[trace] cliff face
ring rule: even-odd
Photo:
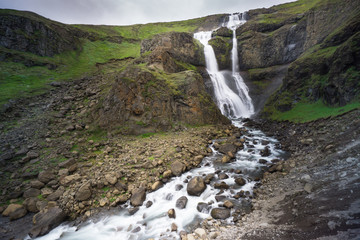
[[[153,36],[155,38],[144,40],[141,45],[141,52],[143,56],[132,63],[120,74],[115,76],[115,82],[106,96],[99,109],[94,115],[100,126],[104,127],[125,126],[128,132],[137,134],[157,130],[167,130],[178,124],[200,125],[205,124],[228,123],[227,119],[222,115],[206,91],[203,78],[197,71],[195,65],[204,65],[203,51],[199,44],[194,41],[191,34],[174,32]]]
[[[27,16],[14,15],[15,11],[8,10],[8,11],[0,11],[0,46],[10,49],[31,53],[42,56],[54,56],[65,51],[74,50],[79,47],[79,39],[72,28],[63,24],[51,21],[32,13],[27,13]]]
[[[293,3],[276,6],[269,9],[252,10],[248,14],[248,22],[237,30],[240,69],[261,72],[265,73],[277,65],[290,64],[288,70],[283,76],[283,83],[281,87],[270,99],[265,107],[266,116],[270,116],[277,112],[284,112],[290,110],[300,102],[315,102],[319,100],[330,106],[343,106],[353,101],[358,101],[360,75],[359,56],[360,6],[356,0],[339,1],[328,1],[324,0],[312,1],[302,0]],[[259,79],[249,79],[253,81],[259,81]]]

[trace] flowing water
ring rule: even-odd
[[[90,221],[79,226],[64,224],[56,228],[45,236],[38,238],[44,240],[52,240],[56,239],[69,240],[96,239],[100,240],[113,239],[179,239],[179,232],[183,230],[190,231],[195,224],[208,217],[212,208],[222,207],[222,201],[218,202],[215,197],[219,195],[219,190],[214,187],[215,183],[225,182],[230,189],[222,189],[220,195],[226,199],[233,200],[236,208],[240,209],[249,206],[253,187],[257,183],[253,180],[260,176],[267,163],[276,158],[282,157],[283,152],[276,148],[277,141],[264,135],[261,131],[250,129],[245,129],[246,135],[242,136],[245,140],[243,149],[237,152],[235,161],[228,163],[221,163],[222,154],[215,150],[214,144],[222,139],[214,140],[210,147],[213,151],[212,155],[204,158],[200,166],[178,177],[174,177],[160,189],[147,195],[143,206],[133,215],[129,215],[130,203],[127,203],[128,207],[102,219]],[[247,88],[238,72],[235,29],[243,23],[237,15],[231,15],[227,25],[234,33],[232,61],[233,59],[232,79],[226,79],[223,73],[219,71],[214,52],[208,42],[211,37],[211,32],[196,33],[195,38],[199,39],[204,45],[207,68],[214,86],[217,103],[223,114],[232,119],[242,117],[249,117],[253,113],[253,109]],[[198,197],[188,195],[186,189],[187,183],[191,177],[199,176],[204,177],[212,174],[215,176],[202,194]],[[183,196],[187,196],[188,202],[184,209],[176,208],[176,200]],[[271,155],[262,158],[261,153],[265,146],[269,148]],[[241,176],[246,182],[244,186],[237,185],[234,180]],[[169,209],[175,209],[176,219],[169,218],[167,213]],[[242,120],[233,120],[233,125],[244,129]],[[199,203],[206,203],[210,207],[203,209],[201,213],[197,208]],[[226,83],[231,80],[235,82],[236,89],[234,90]],[[245,195],[239,199],[234,199],[234,194],[241,192]],[[172,233],[170,229],[173,223],[177,225],[178,231]],[[218,178],[224,172],[229,178]],[[146,203],[150,201],[154,204],[146,208]],[[232,217],[226,220],[231,223]]]

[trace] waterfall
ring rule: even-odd
[[[229,118],[234,119],[244,117],[250,117],[254,112],[254,108],[250,97],[248,93],[248,89],[241,76],[240,77],[238,62],[237,40],[236,35],[236,29],[246,21],[238,18],[240,15],[234,14],[229,16],[229,20],[226,27],[233,31],[233,47],[231,55],[232,57],[232,70],[231,79],[229,79],[224,72],[219,71],[218,65],[214,51],[211,45],[208,43],[212,35],[212,31],[195,33],[194,38],[198,39],[203,44],[207,70],[213,85],[216,102],[223,115],[227,116]],[[231,89],[230,85],[234,85],[235,89]]]

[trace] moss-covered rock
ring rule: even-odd
[[[221,37],[217,36],[218,37],[212,38],[209,42],[209,44],[213,47],[215,54],[219,67],[220,70],[228,69],[231,70],[231,57],[232,43],[232,39],[230,38]]]

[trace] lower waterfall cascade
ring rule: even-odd
[[[222,138],[214,140],[210,146],[212,154],[204,158],[198,168],[194,168],[178,177],[174,177],[159,190],[147,194],[143,205],[133,214],[128,213],[131,208],[130,201],[126,203],[126,207],[111,215],[101,219],[93,220],[77,225],[73,223],[65,223],[59,226],[46,235],[38,238],[42,240],[52,240],[56,239],[69,240],[92,239],[104,240],[109,239],[129,239],[133,240],[148,239],[180,239],[179,231],[191,232],[194,226],[202,220],[209,217],[211,209],[223,207],[223,203],[215,198],[219,195],[219,190],[214,184],[223,182],[228,185],[230,189],[222,189],[220,194],[226,199],[233,200],[235,207],[249,205],[254,187],[256,183],[255,179],[262,174],[264,168],[275,158],[281,158],[284,153],[277,148],[278,140],[267,136],[259,130],[245,128],[240,118],[250,117],[255,111],[248,93],[248,89],[239,73],[236,32],[236,28],[245,22],[236,14],[231,14],[226,26],[233,31],[232,70],[231,79],[227,79],[223,72],[219,71],[214,51],[208,43],[212,36],[212,31],[195,33],[194,38],[198,39],[204,46],[207,69],[214,87],[214,92],[217,103],[222,113],[233,121],[233,125],[245,130],[243,148],[236,153],[235,160],[229,163],[223,163],[219,160],[223,155],[213,146],[222,142]],[[204,192],[199,196],[189,196],[185,186],[191,177],[208,175],[213,173],[214,179],[207,186]],[[182,209],[176,208],[176,202],[179,198],[184,196],[188,199],[186,207]],[[245,193],[244,198],[234,199],[234,191]],[[177,218],[169,218],[168,209],[175,209]],[[239,177],[245,179],[245,184],[241,186],[236,184],[235,179]],[[199,203],[205,203],[210,206],[199,211],[197,207]],[[224,172],[229,178],[223,179],[218,177],[219,172]],[[269,150],[269,155],[265,156],[261,154],[265,146]],[[178,230],[174,232],[170,230],[172,224],[176,224]],[[224,221],[231,224],[234,217],[230,217]],[[234,90],[226,83],[233,81]],[[150,207],[144,205],[149,201],[153,203]],[[31,239],[28,235],[27,239]]]

